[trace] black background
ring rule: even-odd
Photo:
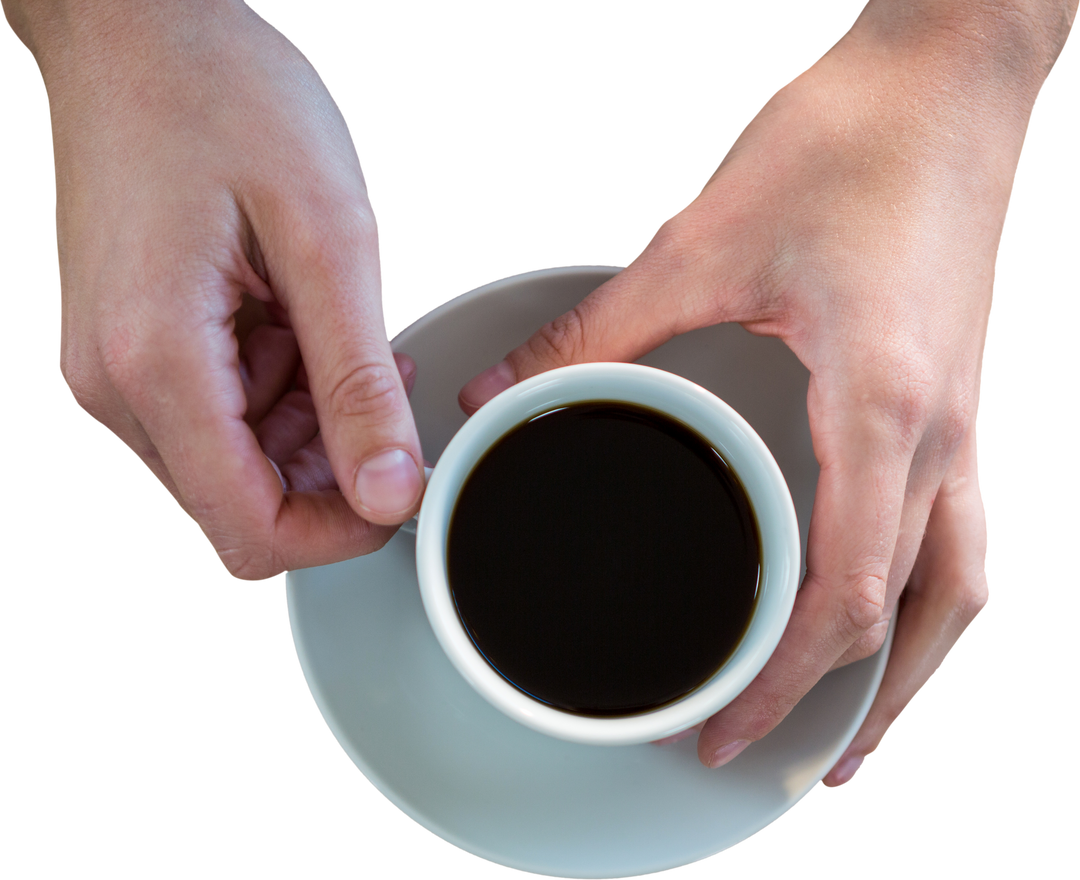
[[[364,784],[330,739],[303,688],[286,634],[280,584],[247,585],[230,582],[190,524],[122,448],[73,406],[56,374],[41,401],[11,368],[14,396],[30,418],[9,414],[17,497],[32,499],[12,536],[13,559],[33,558],[31,587],[9,630],[24,633],[55,669],[21,680],[21,732],[41,748],[41,790],[59,827],[96,829],[83,841],[83,857],[122,862],[133,838],[167,861],[210,858],[227,865],[297,853],[316,871],[344,858],[358,868],[389,847],[399,868],[476,871],[494,877],[497,869],[467,860],[406,822]],[[492,40],[466,18],[342,24],[316,4],[293,4],[287,12],[258,4],[313,57],[348,114],[366,164],[382,226],[390,328],[395,330],[431,304],[504,272],[575,260],[628,261],[659,222],[695,192],[739,127],[773,88],[802,68],[846,27],[859,3],[812,4],[738,23],[665,12],[654,21],[591,28],[541,18]],[[820,790],[777,827],[692,874],[770,864],[781,854],[847,870],[882,860],[902,869],[961,857],[997,816],[997,784],[1023,777],[1028,730],[1022,706],[1002,715],[997,688],[1011,660],[999,597],[854,784],[836,794]],[[999,416],[1036,365],[1021,338],[1063,308],[1069,258],[1075,250],[1075,141],[1064,136],[1076,112],[1077,48],[1073,46],[1045,92],[1032,130],[1003,251],[982,421],[984,484],[997,538],[996,571],[1017,534],[989,455],[1010,443]],[[30,60],[9,36],[0,46],[6,92],[3,132],[10,304],[32,297],[38,353],[53,334],[52,186],[44,99]]]

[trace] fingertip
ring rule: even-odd
[[[361,516],[370,522],[383,525],[399,524],[415,514],[424,490],[424,479],[422,470],[408,451],[399,448],[380,451],[368,457],[358,466],[355,481],[355,499]]]
[[[852,778],[863,763],[865,756],[854,754],[843,757],[821,781],[828,787],[836,787],[844,784]]]
[[[482,372],[467,383],[459,393],[459,405],[466,414],[471,415],[487,402],[516,383],[517,379],[512,366],[504,360]]]
[[[725,765],[732,761],[750,745],[750,741],[746,740],[736,740],[720,747],[712,751],[708,756],[704,762],[709,769],[716,769]]]

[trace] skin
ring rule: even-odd
[[[202,528],[231,573],[261,579],[284,570],[333,562],[378,549],[420,505],[423,459],[405,392],[415,370],[411,360],[392,356],[383,326],[376,227],[361,171],[345,122],[314,70],[292,45],[242,4],[229,2],[166,3],[5,4],[9,19],[39,61],[50,98],[57,174],[57,222],[63,303],[62,370],[78,402],[134,449]],[[388,461],[391,467],[366,476],[361,465]]]
[[[666,224],[633,265],[462,389],[461,404],[470,413],[504,387],[547,369],[575,362],[635,359],[678,333],[727,320],[784,340],[811,371],[808,409],[821,476],[811,526],[807,575],[786,635],[771,662],[746,692],[702,727],[697,745],[703,763],[719,767],[774,727],[826,670],[876,652],[896,616],[895,642],[881,690],[857,738],[824,781],[835,786],[848,780],[985,602],[985,528],[977,483],[974,423],[995,256],[1028,114],[1073,22],[1076,0],[872,1],[849,34],[812,69],[778,94],[748,127],[696,201]],[[419,507],[423,486],[421,453],[405,395],[415,367],[391,354],[382,324],[376,226],[357,158],[342,117],[312,68],[284,38],[240,3],[218,0],[185,2],[4,0],[8,20],[39,62],[50,98],[57,173],[57,216],[63,303],[62,369],[78,401],[133,448],[200,525],[232,573],[253,579],[374,551]]]
[[[698,756],[705,765],[719,768],[774,728],[825,672],[877,652],[896,617],[895,643],[880,691],[857,737],[825,779],[827,786],[846,783],[986,602],[985,525],[977,478],[974,424],[996,253],[1027,121],[1036,93],[1064,41],[1076,4],[873,3],[841,42],[808,72],[777,94],[749,125],[697,199],[665,225],[633,264],[461,389],[460,404],[469,413],[510,384],[557,366],[592,361],[632,361],[681,333],[727,320],[784,341],[812,373],[807,402],[814,447],[821,471],[810,528],[806,574],[785,636],[761,674],[735,701],[699,727]]]

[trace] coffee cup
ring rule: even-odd
[[[626,745],[662,739],[692,727],[726,706],[758,675],[779,642],[793,607],[800,573],[800,539],[794,508],[784,477],[765,444],[739,414],[710,392],[675,374],[635,364],[595,363],[569,366],[540,374],[507,389],[478,410],[449,442],[430,476],[417,525],[416,564],[423,605],[437,640],[458,672],[490,703],[521,724],[560,739],[596,745]]]

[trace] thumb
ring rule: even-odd
[[[681,311],[665,278],[641,259],[595,290],[575,307],[542,327],[523,344],[506,355],[505,359],[471,379],[459,392],[459,406],[470,415],[503,390],[527,378],[558,367],[580,363],[608,361],[633,361],[685,330],[671,318]]]
[[[417,512],[424,485],[420,445],[402,378],[386,337],[381,306],[377,235],[370,209],[338,212],[330,222],[321,223],[317,247],[291,247],[281,255],[278,275],[284,284],[286,305],[300,348],[325,449],[338,486],[352,509],[368,522],[387,525],[403,522]]]

